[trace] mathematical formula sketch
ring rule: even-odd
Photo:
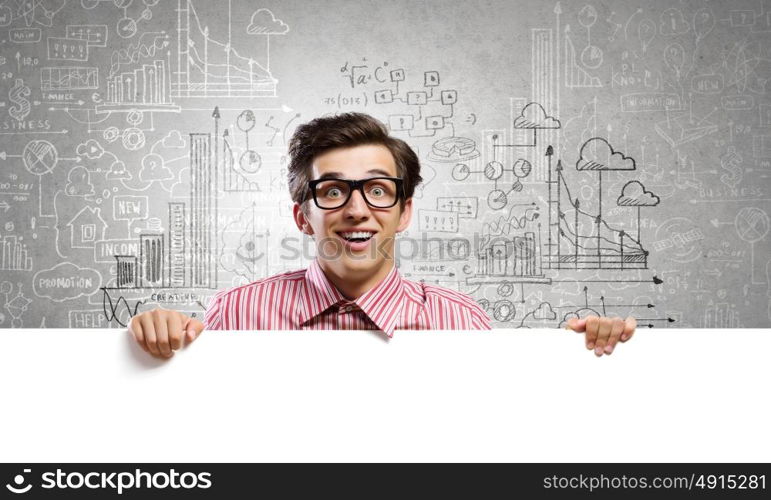
[[[635,316],[640,327],[768,327],[771,318],[771,0],[706,1],[461,2],[456,0],[370,4],[346,0],[332,0],[309,9],[302,1],[191,0],[0,0],[0,328],[73,327],[124,327],[133,314],[159,306],[201,317],[215,291],[306,266],[313,255],[312,243],[295,229],[287,183],[287,143],[297,126],[317,116],[352,111],[370,113],[419,153],[423,183],[415,189],[412,224],[397,240],[397,264],[404,278],[445,286],[470,294],[489,314],[496,328],[562,327],[570,318],[590,315]]]

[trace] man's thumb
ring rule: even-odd
[[[566,328],[573,330],[577,332],[581,332],[585,331],[586,327],[586,320],[578,318],[570,318],[567,323]]]
[[[189,318],[184,327],[187,342],[191,342],[195,340],[200,334],[204,329],[204,324],[200,321],[193,318]]]

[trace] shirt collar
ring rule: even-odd
[[[305,277],[305,290],[303,296],[304,308],[300,315],[300,324],[303,324],[327,310],[333,305],[346,299],[332,283],[331,284],[315,258],[306,270]]]
[[[386,277],[375,286],[353,301],[373,322],[378,328],[391,338],[398,323],[404,303],[404,290],[403,281],[395,264]],[[303,324],[319,315],[338,303],[349,302],[333,284],[327,279],[316,258],[307,268],[305,276],[306,290],[303,296],[304,308],[300,315],[300,324]]]

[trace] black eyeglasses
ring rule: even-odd
[[[373,177],[359,180],[351,180],[334,178],[313,180],[308,183],[315,203],[319,208],[329,210],[339,208],[345,205],[349,200],[353,191],[359,189],[366,203],[373,208],[392,208],[404,194],[403,189],[403,179],[394,177]]]

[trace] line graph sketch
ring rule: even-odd
[[[177,11],[178,18],[177,37],[177,64],[172,92],[175,97],[266,97],[275,96],[277,81],[270,72],[270,37],[286,34],[290,29],[282,20],[276,19],[269,9],[260,9],[254,12],[246,29],[246,34],[265,39],[265,50],[260,60],[244,56],[233,46],[232,7],[232,0],[227,0],[227,28],[223,35],[215,35],[200,17],[193,0],[178,0]]]

